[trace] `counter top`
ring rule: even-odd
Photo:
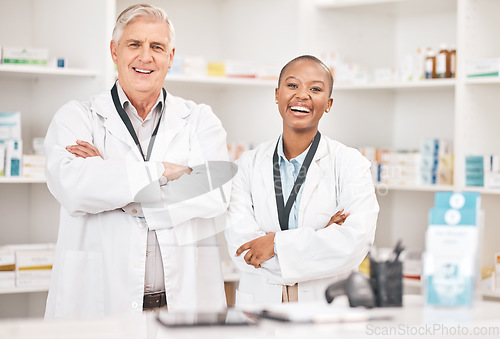
[[[404,337],[425,338],[475,338],[500,338],[500,302],[477,300],[473,307],[457,309],[423,307],[421,296],[405,296],[403,308],[380,308],[367,311],[369,315],[390,315],[391,320],[341,322],[329,323],[294,323],[262,319],[257,325],[243,326],[182,327],[178,328],[165,327],[156,320],[156,315],[152,312],[145,313],[142,317],[128,318],[114,318],[87,320],[44,321],[40,319],[7,319],[0,321],[0,337],[12,339],[91,339],[122,339],[126,338],[143,339],[187,339],[192,338],[215,339],[241,339],[280,338],[292,339],[339,338],[400,338]],[[338,303],[334,307],[347,307]]]

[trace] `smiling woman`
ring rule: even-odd
[[[284,66],[281,72],[275,94],[279,112],[283,120],[283,132],[279,138],[263,144],[243,154],[238,161],[239,170],[234,180],[230,206],[227,213],[226,236],[230,253],[236,253],[233,259],[242,273],[236,295],[236,305],[293,302],[324,301],[326,288],[332,283],[349,275],[361,263],[374,239],[376,222],[379,209],[374,190],[369,163],[358,151],[320,134],[318,126],[323,114],[331,109],[333,78],[327,67],[315,56],[305,55],[294,59]]]
[[[289,159],[296,157],[303,152],[311,143],[318,129],[319,122],[322,117],[324,112],[328,112],[332,106],[333,100],[330,96],[332,91],[333,81],[331,74],[327,67],[318,59],[311,56],[303,56],[290,61],[283,69],[279,76],[278,87],[275,92],[276,100],[278,108],[283,120],[283,139],[285,156]]]

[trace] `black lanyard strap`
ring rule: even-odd
[[[161,120],[161,114],[157,124],[154,130],[149,143],[147,152],[146,157],[144,154],[136,133],[128,116],[124,109],[121,105],[118,94],[116,82],[111,91],[112,98],[116,109],[119,115],[124,123],[137,146],[144,161],[149,161],[155,140],[159,127]],[[165,108],[166,90],[162,87],[163,95],[163,105],[162,110],[166,109]]]
[[[276,145],[273,157],[274,186],[278,212],[279,223],[282,230],[288,230],[289,218],[290,213],[299,191],[306,177],[308,169],[317,150],[321,136],[320,132],[317,131],[310,148],[301,167],[297,178],[291,191],[285,207],[282,189],[278,151],[279,139]]]

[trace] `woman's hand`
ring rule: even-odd
[[[275,255],[274,250],[274,241],[275,233],[271,232],[265,235],[248,242],[239,247],[236,252],[236,256],[240,256],[244,251],[248,250],[244,257],[245,262],[249,265],[259,268],[261,267],[261,263],[271,258]]]
[[[333,224],[342,225],[349,215],[349,213],[343,213],[345,209],[341,209],[341,210],[335,213],[331,218],[329,222],[326,226],[327,227]]]

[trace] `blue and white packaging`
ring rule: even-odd
[[[426,138],[421,140],[420,147],[421,158],[420,167],[420,183],[423,185],[429,185],[440,184],[451,185],[453,181],[453,167],[452,162],[453,156],[451,153],[451,143],[444,139]]]
[[[476,282],[479,275],[478,255],[483,219],[482,215],[480,194],[473,192],[438,192],[435,196],[435,205],[431,210],[429,216],[429,225],[426,235],[426,248],[423,258],[424,294],[427,305],[452,307],[463,306],[471,306],[474,299]]]
[[[5,164],[5,176],[8,177],[20,176],[22,175],[21,171],[22,167],[22,141],[15,139],[10,139],[5,142],[6,149]]]
[[[21,117],[19,112],[0,112],[0,142],[10,139],[21,139]]]

